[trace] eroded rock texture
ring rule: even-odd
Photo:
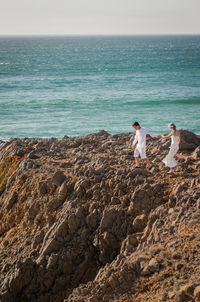
[[[133,170],[134,165],[133,152],[130,148],[131,134],[108,135],[104,130],[84,137],[70,138],[66,136],[62,139],[12,139],[8,142],[0,142],[0,254],[0,301],[5,302],[27,301],[46,302],[74,301],[78,302],[117,301],[199,301],[200,275],[199,259],[200,253],[200,177],[199,136],[181,129],[182,143],[178,156],[181,168],[178,172],[168,175],[160,160],[168,153],[169,142],[148,138],[149,155],[154,167],[150,174],[143,165],[140,169]]]

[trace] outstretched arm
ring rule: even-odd
[[[171,137],[173,134],[172,132],[167,135],[163,135],[160,137],[165,138],[166,138],[166,139]]]
[[[155,137],[159,138],[159,135],[146,129],[146,134],[150,135],[151,137]]]

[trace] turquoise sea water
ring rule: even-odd
[[[132,132],[131,124],[135,120],[152,130],[163,133],[167,131],[167,124],[172,121],[176,123],[178,127],[183,127],[200,134],[200,36],[107,36],[85,37],[0,37],[0,138],[5,140],[11,137],[61,137],[66,134],[70,136],[83,135],[103,129],[111,133]]]

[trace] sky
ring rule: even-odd
[[[0,35],[84,35],[113,34],[115,35],[132,34],[200,34],[200,20],[199,16],[200,8],[200,0],[0,0]]]

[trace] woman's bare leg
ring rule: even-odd
[[[176,171],[178,171],[180,167],[179,164],[178,160],[176,158],[177,164],[177,166],[175,168]]]

